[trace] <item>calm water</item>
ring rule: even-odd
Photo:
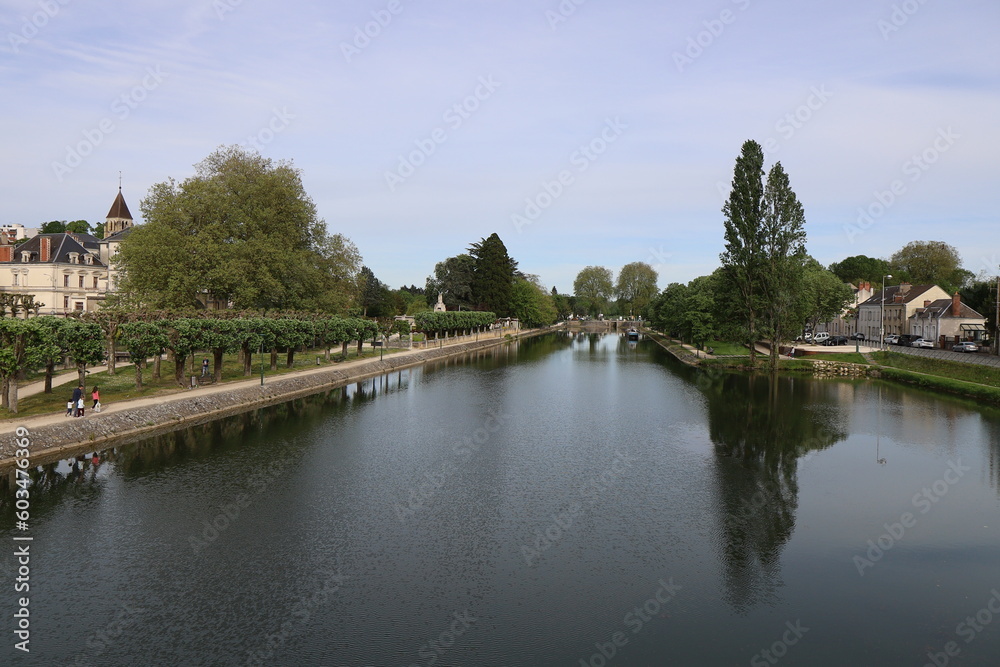
[[[997,665],[1000,646],[1000,415],[968,404],[878,383],[705,374],[678,365],[651,341],[632,346],[617,336],[556,334],[499,351],[405,372],[115,450],[44,467],[32,489],[31,654],[13,650],[14,577],[12,488],[6,483],[0,526],[6,640],[0,662],[33,665],[608,665],[940,665]]]

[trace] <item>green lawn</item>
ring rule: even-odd
[[[880,364],[903,370],[956,379],[1000,388],[1000,369],[976,364],[969,364],[926,357],[889,352],[876,352],[871,355]]]
[[[161,364],[161,376],[159,380],[153,380],[153,364],[143,371],[143,388],[140,392],[135,390],[135,371],[133,366],[118,366],[116,375],[110,376],[105,372],[87,375],[86,405],[88,411],[91,405],[90,392],[95,383],[100,388],[101,402],[105,405],[120,401],[156,395],[165,395],[183,391],[174,380],[175,364],[171,361],[164,360]],[[40,394],[19,398],[17,415],[4,408],[0,408],[0,419],[15,419],[44,414],[63,413],[74,388],[73,383],[53,387],[53,394]],[[279,353],[277,371],[270,371],[270,353],[265,354],[265,378],[277,376],[293,371],[316,367],[317,356],[323,366],[335,365],[343,361],[338,350],[328,365],[323,359],[323,352],[314,350],[296,353],[292,367],[285,366],[287,359],[285,353]],[[247,379],[243,374],[243,367],[236,354],[224,355],[222,379],[223,383]],[[346,360],[379,357],[379,351],[366,344],[360,358],[356,351],[356,345],[351,344]],[[260,378],[260,359],[254,354],[252,378]],[[200,362],[207,355],[195,355],[195,375],[200,375]],[[189,359],[185,375],[189,377],[192,373]],[[400,350],[386,350],[386,354]]]
[[[740,344],[732,343],[723,341],[713,340],[706,343],[706,347],[713,348],[715,355],[740,356],[747,356],[749,352],[748,348]]]

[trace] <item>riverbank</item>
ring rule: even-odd
[[[819,358],[780,359],[778,365],[779,372],[808,373],[817,378],[866,378],[881,379],[967,398],[992,405],[1000,405],[1000,372],[984,368],[969,369],[956,362],[907,358],[903,355],[882,352],[860,355],[845,351],[843,361],[837,360],[837,353],[825,353]],[[689,366],[740,371],[762,370],[766,368],[766,358],[759,359],[755,368],[750,366],[748,356],[736,357],[714,357],[703,353],[700,357],[688,346],[656,333],[644,332],[679,361]]]
[[[386,373],[487,349],[558,330],[557,327],[524,331],[509,338],[462,342],[434,348],[401,352],[384,357],[347,362],[334,368],[320,367],[291,372],[269,380],[263,385],[255,378],[114,403],[98,414],[88,412],[85,418],[71,418],[62,413],[7,420],[0,424],[0,469],[12,466],[15,447],[15,431],[22,427],[30,433],[32,465],[100,448],[127,443],[189,426],[315,394]]]

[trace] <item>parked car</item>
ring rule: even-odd
[[[933,349],[935,346],[934,342],[930,340],[921,338],[918,338],[909,344],[912,347]]]
[[[912,346],[912,343],[917,340],[922,338],[922,336],[913,334],[903,334],[898,336],[898,340],[897,344],[903,346]]]
[[[828,332],[818,332],[813,336],[812,341],[817,344],[822,344],[831,337]]]
[[[856,332],[850,337],[851,339],[864,341],[865,339],[865,334],[862,332]]]
[[[828,339],[823,344],[828,346],[832,346],[845,345],[849,343],[849,339],[845,336],[833,336]]]
[[[965,341],[953,345],[952,350],[958,352],[978,352],[979,348],[974,342],[969,341]]]
[[[899,344],[899,336],[894,334],[890,334],[885,336],[883,340],[884,343],[893,344]]]

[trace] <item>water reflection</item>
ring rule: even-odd
[[[776,591],[781,585],[779,558],[794,529],[798,495],[797,473],[800,459],[815,451],[824,449],[847,437],[847,429],[834,411],[821,418],[816,409],[817,397],[796,378],[704,372],[695,381],[706,397],[710,436],[716,452],[715,480],[722,519],[722,555],[727,600],[738,612],[745,612],[755,605],[776,600]],[[810,390],[818,385],[812,381]]]

